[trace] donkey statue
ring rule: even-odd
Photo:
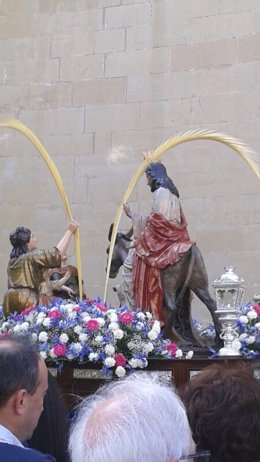
[[[220,337],[221,330],[221,326],[216,313],[216,304],[210,295],[208,288],[208,278],[202,254],[195,243],[188,252],[184,254],[180,261],[161,270],[161,278],[164,291],[164,312],[165,324],[163,330],[164,336],[180,343],[195,346],[204,346],[205,344],[194,327],[191,315],[191,307],[192,291],[206,305],[211,314],[215,329],[216,334],[214,347],[219,348],[224,344]],[[124,263],[128,255],[130,245],[132,242],[132,229],[126,234],[119,232],[117,234],[111,264],[109,278],[115,278],[118,274],[120,268]],[[109,229],[108,239],[110,243],[113,227],[113,223]],[[106,252],[109,253],[109,246]]]

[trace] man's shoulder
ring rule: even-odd
[[[55,462],[54,458],[48,455],[42,453],[36,450],[13,445],[5,443],[0,443],[0,461],[25,462]]]

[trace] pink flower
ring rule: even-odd
[[[61,357],[64,356],[67,350],[66,346],[63,344],[59,344],[55,345],[53,349],[54,353],[57,357]]]
[[[95,304],[98,309],[102,312],[106,312],[107,310],[107,308],[101,303],[97,303]]]
[[[178,348],[176,344],[174,343],[168,343],[166,346],[167,351],[169,352],[171,356],[175,356],[176,352]]]
[[[61,312],[58,310],[52,310],[48,312],[47,317],[52,318],[53,318],[57,319],[61,317]]]
[[[122,314],[119,317],[119,321],[123,324],[131,324],[133,320],[133,316],[130,312],[126,312]]]
[[[260,305],[256,304],[255,304],[251,307],[254,309],[258,316],[260,316]]]
[[[116,364],[116,366],[124,366],[126,364],[126,360],[125,356],[121,353],[117,354],[114,357]]]
[[[99,324],[98,321],[97,321],[94,319],[87,321],[86,326],[88,330],[93,331],[98,329],[99,328]]]
[[[35,306],[31,306],[27,308],[21,312],[21,315],[24,316],[28,314],[33,310],[34,310]]]
[[[74,306],[72,310],[72,311],[76,311],[76,312],[80,311],[80,306],[76,305],[78,306]]]

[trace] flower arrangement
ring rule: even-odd
[[[238,341],[240,342],[241,346],[240,348],[241,352],[244,356],[253,357],[260,355],[260,306],[257,304],[249,304],[241,308],[241,314],[238,321],[237,325],[237,329],[239,333]]]
[[[173,343],[162,338],[159,321],[154,320],[150,313],[139,310],[131,312],[126,307],[110,308],[99,300],[87,300],[76,303],[65,302],[57,298],[53,303],[47,306],[39,306],[27,308],[20,314],[12,314],[0,322],[0,334],[5,335],[9,333],[24,334],[30,333],[34,341],[38,343],[40,354],[45,361],[55,361],[60,368],[63,361],[76,361],[80,363],[87,361],[101,364],[103,373],[111,376],[113,369],[118,377],[124,376],[126,372],[138,368],[145,368],[148,363],[148,357],[169,358],[179,358],[183,356],[183,352]],[[189,352],[186,357],[191,357],[193,352]]]
[[[240,308],[241,313],[237,322],[235,328],[238,334],[238,338],[232,343],[234,343],[233,347],[239,351],[243,357],[255,357],[260,356],[260,307],[258,304],[254,304],[248,303],[248,304]],[[213,324],[211,323],[204,327],[195,319],[194,326],[198,332],[201,337],[207,339],[214,339],[215,335],[215,329]],[[213,353],[212,357],[216,357],[216,353],[212,348],[211,351]]]

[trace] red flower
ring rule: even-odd
[[[116,366],[124,366],[126,364],[126,360],[125,356],[121,353],[117,354],[114,357],[116,364]]]
[[[260,305],[256,304],[251,307],[254,309],[258,316],[260,316]]]
[[[52,318],[59,319],[61,316],[61,312],[58,310],[52,310],[48,312],[47,317]]]
[[[66,346],[63,344],[58,344],[54,346],[53,351],[54,349],[54,353],[57,357],[61,357],[64,356],[67,350]]]
[[[178,348],[176,344],[174,343],[168,343],[166,346],[167,351],[169,352],[171,356],[175,356],[176,352]]]
[[[130,312],[126,312],[122,314],[119,317],[119,321],[123,324],[131,324],[133,320],[133,316]]]
[[[86,326],[87,329],[91,331],[97,330],[99,327],[99,322],[94,319],[87,321]]]
[[[24,316],[28,314],[33,310],[34,310],[35,306],[31,306],[27,308],[21,312],[21,315]]]

